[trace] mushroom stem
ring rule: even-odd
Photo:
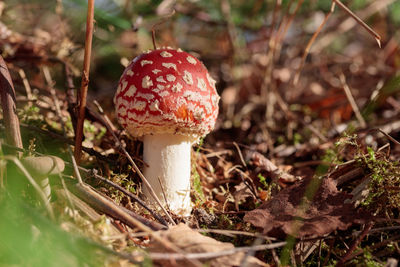
[[[195,138],[192,138],[177,134],[176,135],[168,134],[158,134],[154,135],[146,135],[143,140],[144,146],[143,154],[144,160],[149,166],[144,168],[144,175],[161,201],[169,207],[171,211],[177,214],[185,216],[190,215],[191,209],[190,191],[191,157],[191,146]],[[148,199],[152,199],[148,189],[145,186],[144,193]]]

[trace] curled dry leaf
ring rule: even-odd
[[[303,237],[309,237],[322,236],[336,230],[344,230],[355,223],[365,223],[371,216],[364,211],[354,208],[352,203],[345,203],[345,199],[350,199],[351,195],[337,190],[335,182],[329,178],[320,179],[314,178],[300,181],[291,186],[284,189],[277,194],[274,198],[260,206],[259,208],[249,212],[245,215],[244,220],[262,229],[263,233],[273,236],[282,237],[287,234],[300,238]]]
[[[234,245],[230,243],[218,241],[210,237],[205,236],[191,229],[186,225],[181,223],[181,224],[172,227],[168,230],[161,233],[161,236],[166,239],[185,252],[190,253],[219,252],[233,249]],[[207,261],[207,266],[216,267],[224,267],[239,266],[245,255],[243,252],[239,252],[232,255],[213,258]],[[265,266],[269,266],[253,257],[249,257],[247,260],[248,266],[258,267]],[[163,266],[188,266],[186,262],[174,261],[176,262],[164,261],[159,263]],[[166,252],[163,246],[154,241],[150,248],[150,252]]]

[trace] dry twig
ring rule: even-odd
[[[90,62],[92,42],[94,18],[94,0],[88,0],[87,20],[86,25],[86,37],[85,44],[84,65],[83,69],[81,87],[79,95],[79,100],[76,102],[79,103],[79,109],[77,125],[76,129],[75,142],[75,148],[74,152],[75,160],[79,163],[81,156],[81,150],[83,138],[83,126],[85,117],[85,113],[87,93],[89,81]]]
[[[349,87],[347,84],[346,79],[343,73],[341,73],[340,76],[340,80],[341,82],[347,98],[356,116],[356,117],[360,124],[361,128],[366,128],[366,123],[360,112],[360,111],[356,103]]]

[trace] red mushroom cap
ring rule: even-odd
[[[114,99],[118,119],[121,125],[134,137],[140,137],[144,135],[166,133],[187,135],[197,138],[210,132],[214,127],[218,112],[219,97],[215,88],[215,82],[211,77],[203,64],[193,56],[179,49],[163,48],[144,53],[134,59],[125,70],[120,79],[118,88]]]

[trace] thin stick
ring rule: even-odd
[[[3,117],[5,128],[6,141],[9,144],[19,148],[23,148],[21,135],[19,121],[16,110],[16,99],[15,92],[11,77],[6,64],[2,56],[0,54],[0,92],[1,102],[3,113]],[[16,151],[16,155],[21,156],[21,154]]]
[[[378,131],[385,136],[391,141],[397,145],[400,145],[400,142],[398,141],[390,135],[380,128],[374,128],[369,131]]]
[[[153,25],[151,29],[152,35],[152,37],[153,47],[155,51],[157,48],[155,38],[156,40],[155,33],[155,28],[160,25],[164,23],[171,17],[175,14],[175,10],[174,9],[171,13],[166,16],[161,20]]]
[[[220,229],[193,229],[196,231],[202,233],[214,233],[228,236],[241,235],[254,237],[258,238],[262,238],[266,240],[272,241],[276,240],[276,238],[256,233],[247,232],[243,231],[232,230]]]
[[[279,32],[279,35],[277,35],[277,42],[276,40],[278,54],[278,56],[282,45],[281,42],[282,40],[285,36],[296,15],[304,1],[305,0],[298,0],[297,4],[294,11],[290,15],[285,24],[282,31]],[[289,10],[290,8],[288,6],[288,13],[286,14],[289,14],[290,10]]]
[[[89,186],[84,184],[76,184],[75,189],[79,190],[81,193],[86,194],[85,199],[87,203],[90,199],[91,200],[97,204],[105,206],[113,206],[118,208],[112,209],[115,217],[123,218],[131,225],[135,226],[142,231],[148,233],[152,238],[158,242],[164,247],[169,250],[174,252],[178,255],[184,259],[189,261],[195,266],[202,267],[201,263],[195,259],[191,259],[186,256],[183,250],[178,247],[167,239],[162,237],[159,232],[156,232],[135,218],[131,216],[126,216],[126,212],[121,209],[113,202],[98,193],[93,189]]]
[[[22,80],[26,91],[27,99],[29,100],[33,100],[32,91],[31,87],[30,86],[29,82],[23,69],[19,69],[19,71],[18,72]],[[28,104],[30,107],[32,103],[29,101],[28,100]]]
[[[140,199],[130,192],[124,188],[113,182],[97,174],[97,170],[89,170],[82,167],[77,167],[81,170],[109,185],[115,188],[131,198],[134,201],[144,208],[156,219],[162,224],[168,227],[168,225],[166,221],[160,216],[153,211]]]
[[[285,246],[287,242],[283,241],[284,242],[280,242],[269,244],[260,245],[243,247],[239,247],[228,250],[226,250],[215,252],[190,253],[188,253],[183,255],[175,253],[149,253],[150,258],[154,260],[172,260],[193,259],[210,259],[219,257],[232,255],[241,252],[258,251],[277,248]]]
[[[349,87],[346,82],[346,79],[343,73],[341,73],[340,76],[340,80],[341,82],[347,98],[352,108],[355,113],[356,117],[359,122],[361,127],[364,128],[367,126],[365,121],[361,114],[359,109],[356,103]]]
[[[79,164],[81,156],[82,143],[83,139],[83,127],[85,116],[85,112],[87,93],[89,81],[90,62],[92,42],[93,31],[94,13],[94,4],[95,0],[88,0],[87,18],[86,27],[86,36],[85,45],[84,62],[81,85],[79,96],[79,100],[77,100],[77,104],[79,101],[79,111],[77,124],[75,138],[75,149],[74,154],[76,162]]]
[[[60,106],[57,99],[54,87],[54,83],[51,77],[49,70],[47,66],[43,66],[43,72],[47,83],[50,88],[50,92],[55,106],[57,116],[60,122],[64,137],[65,138],[67,138],[65,128],[64,121],[63,123]],[[74,169],[75,175],[77,179],[79,184],[83,184],[83,182],[81,176],[77,167],[77,164],[75,159],[72,153],[71,148],[68,144],[67,147],[69,154],[70,154]]]
[[[335,7],[335,2],[332,2],[330,11],[326,15],[323,21],[313,35],[309,41],[304,51],[301,61],[301,63],[296,73],[293,81],[293,85],[296,86],[298,82],[300,75],[301,72],[303,68],[307,57],[310,51],[312,45],[324,26],[328,20],[330,16],[334,11]]]
[[[369,232],[373,226],[373,222],[368,222],[365,226],[364,230],[362,231],[360,235],[352,244],[346,253],[336,265],[337,267],[342,266],[349,260],[351,256],[354,251],[364,238]]]
[[[360,18],[347,7],[339,0],[333,0],[335,3],[352,17],[363,27],[372,35],[373,35],[378,44],[378,45],[381,49],[381,38],[379,34],[377,33],[371,28]]]

